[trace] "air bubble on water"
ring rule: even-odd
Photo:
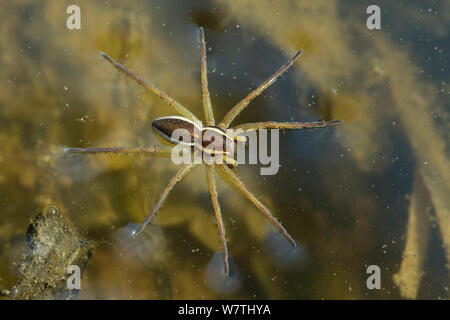
[[[130,223],[119,229],[116,242],[118,248],[125,253],[129,254],[132,258],[137,260],[144,265],[151,268],[158,266],[166,265],[169,252],[162,228],[156,224],[149,224],[137,237],[135,234],[139,224],[134,223]]]
[[[206,282],[208,287],[217,292],[223,294],[232,294],[236,292],[240,289],[242,282],[239,271],[231,259],[229,260],[230,270],[229,275],[224,274],[224,265],[222,256],[222,252],[216,252],[212,257],[207,266],[206,271]]]
[[[289,241],[282,235],[278,231],[273,231],[268,234],[266,238],[266,243],[268,250],[277,259],[271,259],[281,268],[288,269],[295,268],[297,269],[299,264],[304,264],[306,261],[307,253],[303,245],[296,243],[298,245],[294,248]]]
[[[57,207],[53,206],[49,206],[45,208],[47,209],[46,210],[48,214],[53,215],[59,215],[59,209]]]
[[[119,229],[118,237],[119,243],[122,246],[128,248],[134,246],[136,241],[135,232],[135,231],[138,226],[138,224],[134,223],[128,223],[127,225]]]

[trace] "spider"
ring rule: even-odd
[[[217,135],[222,135],[228,139],[225,132],[233,121],[249,104],[253,100],[278,79],[283,73],[287,71],[300,56],[303,50],[299,50],[292,58],[258,87],[252,91],[241,101],[232,108],[217,126],[216,123],[209,93],[207,76],[206,45],[204,31],[200,26],[199,35],[201,66],[202,102],[206,123],[205,127],[200,128],[201,132],[210,131]],[[203,161],[206,169],[207,184],[212,205],[216,218],[220,241],[225,274],[229,275],[229,262],[227,245],[223,220],[217,192],[215,167],[220,168],[234,187],[253,203],[281,234],[295,247],[296,243],[293,238],[271,213],[244,184],[238,176],[231,168],[237,165],[210,163]],[[119,71],[134,80],[147,90],[155,94],[182,116],[161,117],[152,121],[152,125],[157,133],[174,145],[182,142],[171,139],[171,134],[178,128],[192,129],[193,123],[200,123],[199,119],[184,106],[116,61],[102,51],[100,54]],[[144,220],[132,234],[137,237],[150,222],[176,184],[191,172],[198,163],[190,163],[183,165],[170,180],[166,187],[162,190],[153,207]],[[171,153],[173,147],[156,146],[144,147],[66,148],[66,152],[87,154],[108,153],[120,154],[129,153],[142,153],[152,155]],[[338,124],[341,120],[332,120],[330,121],[304,122],[259,122],[243,124],[233,128],[247,130],[272,129],[295,129],[324,127]],[[199,152],[205,152],[205,148],[200,148]]]

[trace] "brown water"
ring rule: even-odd
[[[448,298],[450,249],[449,104],[449,44],[450,6],[448,1],[410,1],[401,5],[382,0],[382,30],[366,29],[366,1],[283,1],[255,0],[225,1],[77,1],[81,9],[81,30],[66,29],[66,7],[70,4],[62,1],[0,0],[0,214],[0,289],[11,289],[18,280],[17,264],[25,251],[25,234],[31,218],[50,204],[57,206],[65,220],[98,244],[84,271],[79,298],[150,298],[230,298],[289,299]],[[262,120],[299,121],[341,119],[345,122],[337,127],[305,131],[287,131],[280,133],[280,170],[276,176],[261,176],[257,165],[240,166],[237,171],[248,186],[293,235],[300,247],[294,250],[248,201],[219,179],[219,199],[227,232],[232,274],[227,280],[221,276],[220,244],[207,189],[204,168],[198,167],[176,187],[144,235],[132,241],[129,235],[135,223],[140,223],[177,167],[166,157],[101,155],[89,156],[64,154],[62,147],[123,146],[147,146],[161,143],[151,128],[151,120],[174,112],[154,96],[120,74],[98,55],[100,51],[106,52],[201,116],[200,64],[197,25],[205,26],[210,90],[216,118],[221,119],[229,109],[302,47],[305,51],[295,66],[249,106],[233,124]],[[368,265],[378,265],[381,270],[381,290],[369,290],[366,285]]]

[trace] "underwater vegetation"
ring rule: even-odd
[[[357,1],[275,1],[263,0],[215,1],[78,1],[82,12],[82,30],[67,30],[64,2],[26,0],[10,2],[0,0],[4,9],[0,13],[0,199],[0,289],[11,294],[13,288],[27,283],[19,267],[30,252],[26,239],[27,228],[48,205],[57,206],[64,219],[88,244],[100,243],[87,261],[77,298],[168,298],[254,298],[281,299],[448,298],[450,249],[449,104],[448,65],[450,6],[446,1],[412,1],[401,4],[381,0],[382,30],[366,30],[364,5]],[[198,114],[202,112],[197,36],[198,26],[203,26],[207,34],[208,73],[212,103],[219,119],[297,49],[304,48],[301,60],[243,112],[236,124],[252,121],[304,121],[342,119],[346,125],[313,132],[288,130],[280,133],[280,170],[276,176],[260,176],[258,166],[239,166],[239,173],[259,199],[277,216],[299,245],[293,252],[266,219],[224,183],[218,181],[229,248],[233,255],[229,280],[213,276],[222,268],[216,224],[204,182],[206,178],[202,170],[193,171],[175,190],[141,238],[127,238],[177,168],[163,157],[94,155],[65,155],[61,146],[86,147],[115,145],[138,146],[161,144],[151,130],[151,119],[168,114],[164,103],[116,72],[97,53],[102,50],[156,85]],[[381,267],[382,289],[370,291],[366,286],[366,267],[375,264]],[[56,298],[57,282],[43,297]],[[35,281],[48,280],[57,272],[44,273]]]

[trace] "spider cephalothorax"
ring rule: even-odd
[[[220,123],[216,125],[208,88],[207,78],[206,47],[203,28],[200,28],[199,33],[201,64],[201,75],[203,106],[206,122],[206,126],[199,125],[200,121],[192,112],[175,100],[149,83],[145,81],[122,65],[115,61],[105,53],[100,53],[103,57],[122,73],[138,82],[144,88],[157,95],[182,116],[171,116],[155,119],[152,124],[158,134],[171,143],[176,145],[183,144],[188,147],[193,148],[202,153],[215,153],[222,148],[222,155],[230,161],[225,164],[205,163],[207,183],[214,212],[216,216],[220,238],[225,274],[229,273],[228,253],[223,220],[219,203],[215,177],[215,167],[221,169],[233,185],[238,190],[258,208],[292,245],[296,246],[295,241],[271,213],[245,186],[241,180],[230,168],[230,164],[235,165],[230,157],[229,146],[240,137],[232,137],[226,132],[232,122],[249,103],[266,89],[294,63],[302,53],[301,49],[282,67],[231,109]],[[304,122],[259,122],[242,124],[232,129],[250,130],[269,129],[289,129],[318,128],[338,124],[340,120]],[[195,167],[198,163],[189,163],[183,165],[171,179],[159,196],[154,206],[139,227],[133,233],[137,236],[144,229],[161,206],[175,185]],[[171,154],[171,148],[159,146],[133,148],[129,147],[83,148],[66,148],[66,152],[77,153],[135,153],[158,154]],[[181,139],[173,133],[178,129],[184,129],[189,137]],[[220,141],[220,145],[212,148],[214,141]]]

